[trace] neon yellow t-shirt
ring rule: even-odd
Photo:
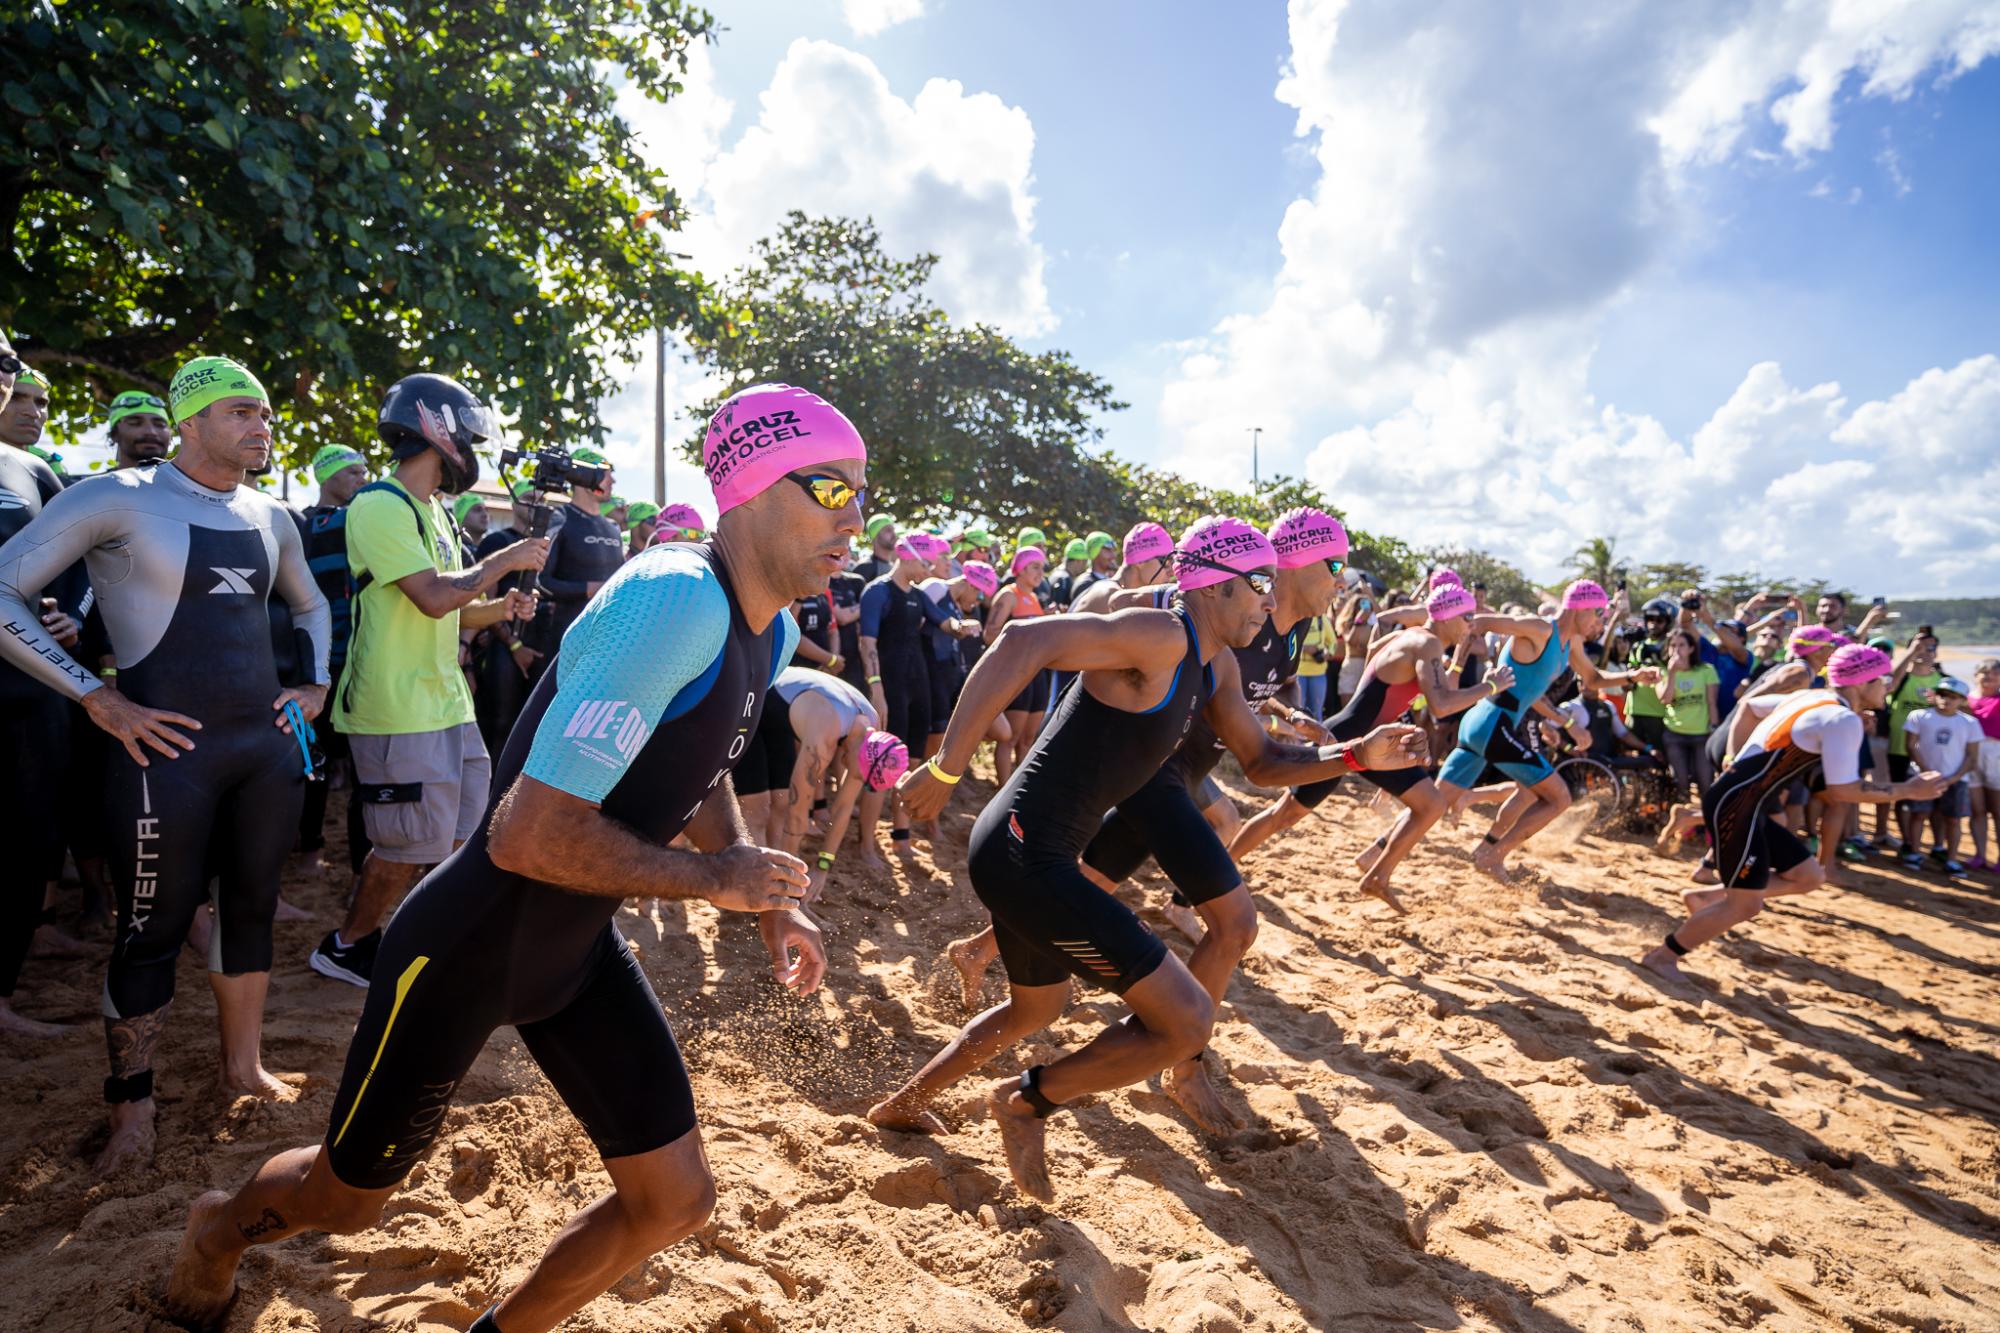
[[[1297,671],[1298,675],[1307,677],[1322,676],[1327,672],[1328,662],[1324,660],[1315,660],[1310,648],[1318,647],[1330,656],[1338,647],[1338,640],[1327,617],[1321,616],[1310,620],[1304,640]]]
[[[1909,674],[1891,697],[1889,703],[1891,714],[1889,744],[1889,754],[1908,757],[1908,735],[1904,727],[1909,715],[1917,709],[1929,706],[1924,694],[1943,679],[1942,673],[1936,671],[1920,674],[1913,671]]]
[[[335,727],[348,734],[396,735],[439,731],[475,720],[472,699],[459,663],[459,612],[435,619],[423,613],[395,583],[426,568],[446,575],[462,568],[459,544],[443,505],[435,494],[425,503],[384,491],[366,491],[352,501],[345,522],[348,563],[357,580],[365,573],[372,579],[353,599],[354,626],[334,713]],[[386,484],[408,497],[408,491],[391,478]]]
[[[1705,663],[1692,669],[1676,671],[1673,675],[1674,699],[1664,706],[1667,730],[1683,735],[1702,735],[1711,731],[1706,689],[1712,685],[1720,687],[1719,675],[1713,666]],[[1718,698],[1718,712],[1722,704]]]

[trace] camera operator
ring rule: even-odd
[[[612,497],[614,474],[607,458],[593,449],[578,449],[569,456],[570,501],[552,519],[547,561],[537,581],[545,604],[536,619],[527,643],[538,655],[530,669],[530,680],[538,680],[543,667],[559,647],[563,635],[589,601],[624,561],[625,545],[620,526],[600,511]],[[537,486],[546,484],[538,475]]]
[[[348,737],[370,848],[346,919],[314,949],[308,963],[316,973],[365,988],[372,976],[382,922],[427,867],[441,862],[477,828],[488,798],[490,764],[459,658],[461,630],[533,613],[533,597],[520,591],[490,596],[505,573],[541,567],[549,551],[545,540],[520,541],[467,568],[443,498],[471,491],[479,475],[476,447],[495,433],[487,409],[466,388],[445,376],[417,373],[391,386],[379,411],[378,432],[397,462],[389,480],[360,488],[345,522],[348,561],[355,577],[350,648],[334,712],[335,725]]]

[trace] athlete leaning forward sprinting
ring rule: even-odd
[[[727,780],[797,639],[788,603],[824,589],[860,528],[866,447],[849,420],[814,394],[786,385],[757,385],[727,400],[709,423],[703,461],[722,515],[712,543],[655,545],[620,568],[571,625],[500,754],[490,820],[409,895],[387,929],[323,1143],[274,1156],[236,1196],[214,1191],[195,1200],[166,1295],[177,1317],[211,1321],[227,1306],[244,1250],[310,1230],[350,1233],[373,1227],[399,1182],[431,1146],[458,1084],[496,1028],[511,1025],[601,1153],[613,1189],[571,1220],[520,1284],[473,1324],[474,1330],[540,1333],[578,1311],[636,1263],[701,1226],[715,1201],[687,1074],[660,1004],[613,921],[626,897],[702,898],[726,910],[754,912],[778,981],[801,994],[815,989],[826,966],[816,927],[799,906],[809,878],[795,857],[753,843]],[[668,846],[683,831],[697,852]]]
[[[1601,672],[1584,653],[1584,643],[1602,632],[1610,599],[1599,584],[1580,579],[1564,589],[1560,612],[1554,619],[1526,616],[1477,615],[1471,618],[1470,633],[1497,633],[1511,638],[1499,664],[1512,670],[1513,685],[1473,705],[1462,720],[1456,746],[1442,767],[1437,788],[1447,805],[1480,783],[1489,765],[1516,785],[1472,858],[1477,870],[1511,884],[1505,858],[1569,807],[1570,793],[1545,756],[1527,745],[1520,730],[1531,710],[1563,726],[1567,720],[1543,697],[1565,667],[1572,669],[1585,687],[1607,688],[1655,681],[1659,673],[1650,666],[1627,672]]]
[[[1823,772],[1822,800],[1839,805],[1933,799],[1950,784],[1950,776],[1925,771],[1897,784],[1862,780],[1858,757],[1865,733],[1862,715],[1885,706],[1893,663],[1887,654],[1863,644],[1837,648],[1826,667],[1831,688],[1757,695],[1744,700],[1732,724],[1732,762],[1703,796],[1703,813],[1712,841],[1722,886],[1684,892],[1689,918],[1642,958],[1643,965],[1667,979],[1683,980],[1677,961],[1690,952],[1758,914],[1768,898],[1809,892],[1824,883],[1824,869],[1805,844],[1776,818],[1787,788]]]
[[[1345,708],[1324,724],[1335,740],[1351,740],[1403,716],[1420,694],[1432,718],[1451,717],[1515,685],[1514,670],[1504,663],[1477,685],[1456,687],[1446,659],[1471,633],[1475,597],[1461,586],[1441,583],[1432,591],[1421,610],[1422,622],[1392,632],[1372,646],[1363,674]],[[1360,853],[1355,863],[1362,872],[1359,889],[1402,912],[1390,882],[1395,869],[1448,807],[1446,799],[1424,768],[1364,772],[1361,779],[1394,796],[1404,807],[1392,827]],[[1246,823],[1229,849],[1238,862],[1267,839],[1301,820],[1339,786],[1341,777],[1296,788]]]
[[[1009,999],[978,1017],[904,1086],[868,1113],[879,1126],[936,1133],[945,1127],[928,1108],[946,1088],[1061,1015],[1072,975],[1111,989],[1133,1012],[1078,1051],[998,1085],[988,1096],[1015,1183],[1036,1199],[1053,1197],[1044,1155],[1044,1117],[1077,1097],[1126,1085],[1193,1059],[1206,1047],[1222,975],[1203,978],[1189,969],[1128,908],[1082,875],[1077,859],[1111,807],[1130,798],[1178,747],[1201,715],[1239,758],[1251,780],[1279,785],[1318,778],[1341,768],[1396,767],[1421,761],[1424,734],[1416,728],[1384,728],[1359,743],[1317,748],[1278,745],[1250,713],[1230,647],[1247,645],[1263,630],[1275,606],[1275,553],[1265,535],[1238,519],[1209,517],[1192,524],[1177,546],[1180,597],[1171,608],[1136,607],[1104,615],[1046,617],[1013,626],[994,643],[968,679],[939,757],[904,778],[904,797],[920,815],[944,804],[992,717],[1038,673],[1054,667],[1079,672],[1034,748],[979,817],[970,841],[967,866],[975,891],[990,913],[1009,984]]]

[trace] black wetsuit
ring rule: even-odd
[[[572,502],[561,511],[562,523],[551,535],[548,559],[537,580],[543,600],[531,629],[528,645],[545,655],[534,667],[537,680],[545,672],[561,644],[562,636],[590,599],[589,584],[606,582],[623,562],[626,546],[617,524],[599,514],[589,512]]]
[[[304,782],[300,743],[273,725],[280,686],[266,601],[276,590],[314,645],[308,675],[325,683],[329,630],[327,603],[313,584],[294,520],[278,502],[246,486],[214,492],[166,462],[156,467],[119,470],[61,492],[30,526],[0,549],[1,653],[73,699],[99,688],[97,677],[41,634],[17,631],[35,594],[79,557],[85,558],[116,656],[120,691],[139,704],[186,714],[201,722],[192,750],[139,767],[119,744],[111,746],[104,791],[120,923],[103,994],[107,1017],[130,1018],[156,1011],[173,998],[176,958],[212,875],[220,879],[208,966],[226,974],[269,971],[280,871],[296,835]]]
[[[1074,975],[1121,993],[1152,972],[1166,956],[1165,946],[1117,899],[1094,886],[1079,870],[1076,859],[1098,831],[1106,811],[1128,800],[1188,737],[1212,691],[1213,681],[1185,608],[1176,610],[1186,637],[1186,650],[1163,701],[1143,713],[1117,709],[1092,695],[1082,677],[1065,692],[1031,752],[978,818],[968,847],[968,870],[976,893],[992,915],[1000,954],[1012,985],[1053,986]]]
[[[879,673],[887,712],[881,726],[902,740],[912,755],[921,756],[930,728],[930,675],[923,631],[928,619],[927,600],[918,587],[900,588],[889,574],[871,581],[862,599],[861,636],[875,638]]]
[[[376,1190],[399,1180],[436,1138],[456,1087],[494,1029],[512,1026],[605,1158],[634,1155],[668,1145],[694,1127],[695,1113],[686,1071],[658,1000],[614,923],[621,898],[572,891],[495,866],[485,825],[413,890],[388,926],[332,1108],[327,1141],[328,1165],[347,1185]],[[758,726],[766,692],[795,642],[788,614],[756,633],[745,622],[712,547],[667,544],[651,547],[620,571],[575,625],[566,650],[541,677],[495,767],[494,792],[505,793],[522,773],[589,801],[641,838],[664,846],[684,829],[712,789],[724,780]]]
[[[840,677],[866,694],[865,670],[861,660],[858,618],[839,625],[836,614],[839,653],[844,661]],[[828,599],[835,611],[857,609],[867,582],[856,574],[845,572],[833,575],[829,581]]]
[[[88,804],[96,799],[97,774],[86,787],[65,791],[64,774],[71,730],[70,702],[8,661],[0,660],[0,835],[16,868],[0,891],[0,998],[11,996],[40,918],[44,885],[59,873],[64,843],[63,800]],[[0,545],[23,529],[65,485],[46,462],[28,451],[0,444]],[[45,590],[64,611],[81,620],[88,591],[79,565]]]
[[[1338,741],[1359,740],[1379,726],[1395,721],[1407,711],[1413,698],[1422,690],[1415,680],[1394,685],[1381,679],[1372,667],[1366,671],[1355,692],[1340,712],[1323,723]],[[1427,779],[1431,772],[1421,765],[1406,768],[1363,771],[1359,776],[1376,787],[1399,797]],[[1294,797],[1309,809],[1315,808],[1336,790],[1347,774],[1294,788]]]
[[[1116,884],[1132,875],[1151,857],[1174,884],[1176,900],[1194,904],[1208,901],[1233,891],[1241,882],[1241,875],[1214,829],[1201,812],[1205,805],[1197,793],[1227,749],[1204,717],[1198,717],[1183,745],[1131,796],[1109,812],[1083,855],[1084,863]],[[1254,702],[1277,695],[1295,676],[1303,645],[1304,621],[1280,635],[1270,620],[1250,646],[1234,650],[1247,698]],[[1156,602],[1166,599],[1171,591],[1164,588],[1155,593]]]

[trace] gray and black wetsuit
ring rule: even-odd
[[[43,886],[59,872],[63,848],[62,800],[70,731],[69,702],[9,662],[0,659],[0,845],[7,846],[14,869],[9,883],[0,888],[0,1000],[12,995],[40,916]],[[0,444],[0,544],[26,527],[65,486],[44,459],[10,445]],[[80,566],[73,566],[44,589],[64,611],[81,620],[89,597]],[[31,601],[25,619],[9,612],[8,633],[18,624],[39,632],[39,602]]]
[[[268,971],[280,869],[296,833],[304,780],[299,743],[276,727],[273,705],[280,692],[266,601],[276,590],[313,644],[310,679],[326,683],[330,620],[326,601],[313,582],[293,517],[279,502],[248,487],[211,491],[168,462],[152,468],[119,470],[62,492],[0,549],[0,657],[73,700],[100,688],[99,679],[46,636],[31,608],[44,587],[81,557],[85,562],[118,667],[119,690],[142,705],[179,712],[201,722],[192,750],[173,758],[153,754],[143,770],[117,745],[111,746],[105,786],[112,872],[119,899],[119,928],[103,997],[107,1018],[132,1018],[159,1009],[173,998],[175,959],[212,873],[219,877],[210,970],[233,974]]]

